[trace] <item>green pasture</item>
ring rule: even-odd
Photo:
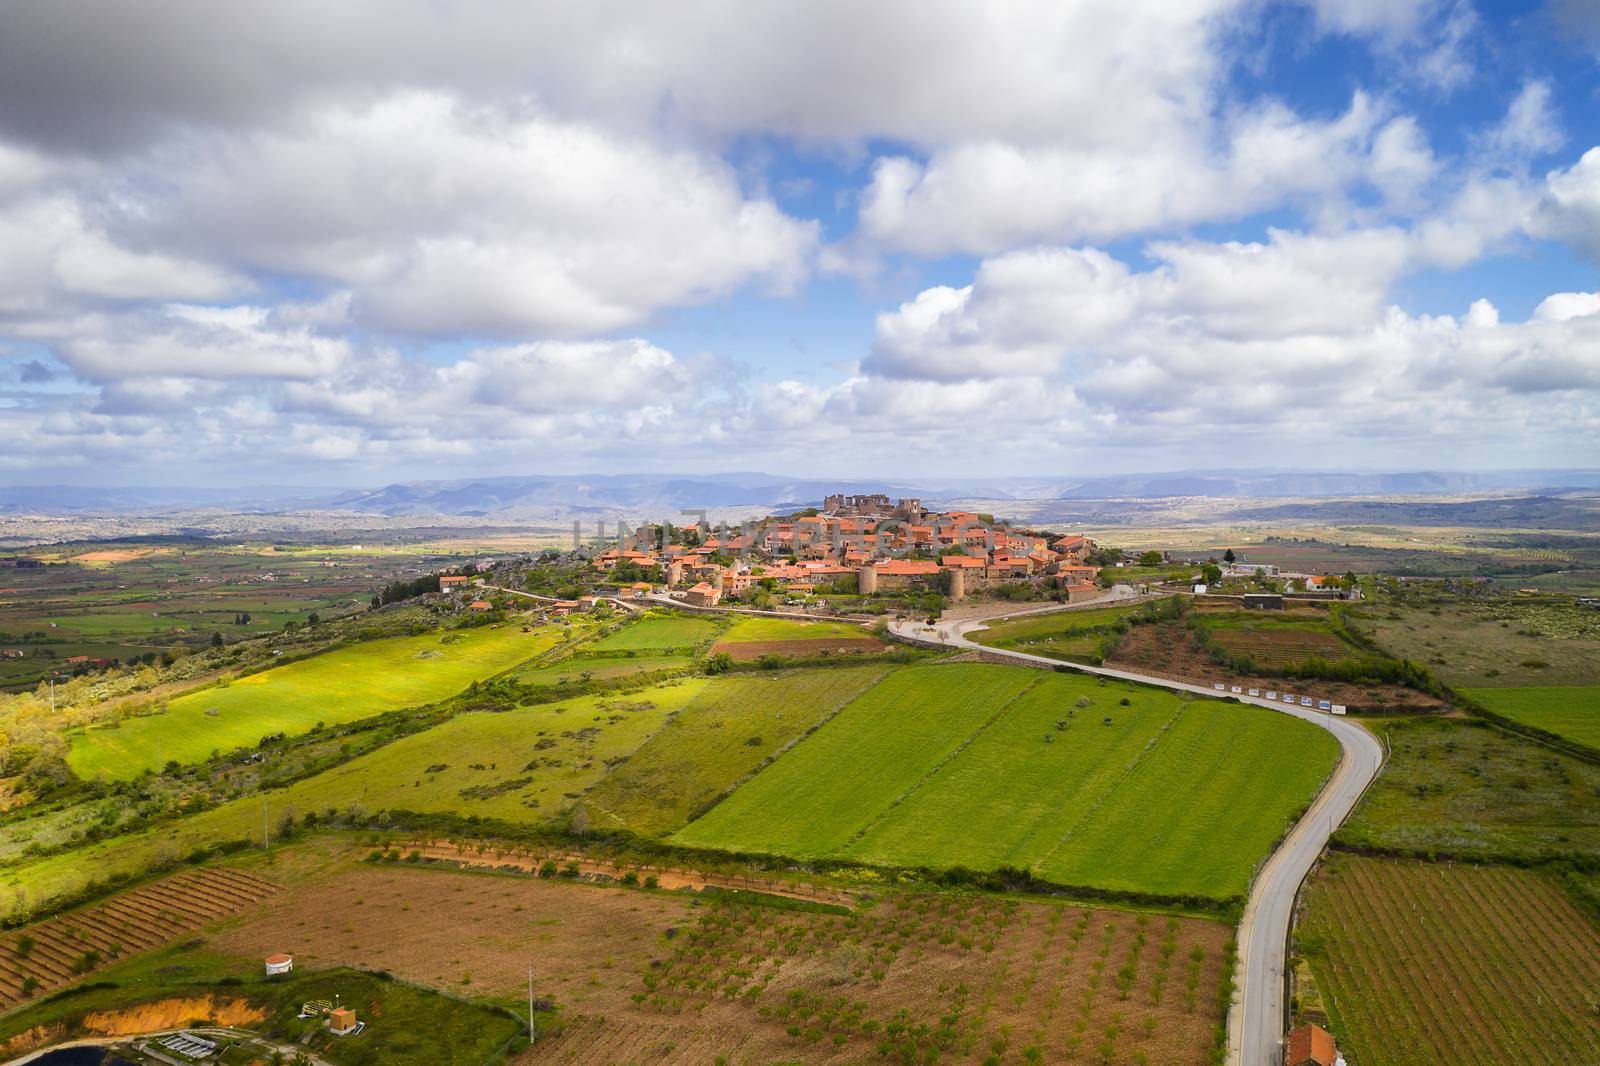
[[[672,832],[770,758],[881,679],[888,670],[884,665],[733,676],[714,679],[656,734],[590,792],[586,801],[593,827],[617,826],[653,836]]]
[[[729,630],[719,639],[719,644],[745,643],[815,639],[862,638],[872,636],[863,626],[850,623],[740,615]]]
[[[1465,694],[1488,709],[1520,723],[1554,733],[1592,748],[1600,749],[1600,685],[1578,686],[1558,686],[1503,688],[1477,688],[1464,690]]]
[[[114,726],[93,728],[72,736],[66,761],[79,776],[127,779],[171,761],[190,763],[205,759],[214,751],[227,751],[256,744],[262,737],[278,733],[302,734],[318,722],[335,724],[444,698],[552,647],[562,636],[554,626],[525,633],[517,626],[504,625],[363,642],[174,698],[164,713],[124,719]]]
[[[1600,765],[1565,755],[1476,719],[1417,718],[1378,722],[1373,728],[1383,733],[1390,755],[1379,777],[1335,839],[1348,846],[1393,849],[1425,856],[1451,854],[1486,860],[1537,862],[1574,855],[1591,867],[1600,857]]]
[[[1074,676],[975,664],[917,666],[892,675],[673,839],[684,844],[795,856],[846,858],[897,866],[1021,867],[1060,884],[1224,900],[1244,892],[1251,869],[1314,794],[1337,760],[1337,743],[1317,727],[1268,710],[1209,700],[1190,702],[1160,691]]]
[[[711,639],[720,628],[716,622],[703,618],[672,614],[657,614],[653,613],[601,639],[590,646],[593,651],[655,651],[671,649],[692,649]]]

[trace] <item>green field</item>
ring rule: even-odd
[[[783,618],[741,615],[717,643],[724,644],[817,639],[862,638],[872,636],[863,626],[850,623],[781,619]]]
[[[1019,650],[1070,661],[1099,663],[1105,640],[1117,622],[1144,609],[1142,604],[1120,607],[1064,610],[989,623],[986,627],[969,634],[972,640],[987,646]]]
[[[1600,765],[1570,757],[1477,720],[1423,718],[1380,723],[1391,753],[1381,774],[1335,840],[1346,846],[1391,849],[1420,855],[1441,854],[1535,862],[1575,855],[1588,863],[1600,858]]]
[[[721,628],[714,622],[706,619],[673,614],[654,614],[634,622],[594,643],[590,648],[597,651],[656,651],[672,649],[691,650],[711,639]]]
[[[650,835],[661,835],[681,828],[698,812],[762,764],[884,676],[887,666],[858,667],[725,677],[711,681],[678,715],[591,791],[585,800],[593,827],[619,826]]]
[[[1556,734],[1592,748],[1600,749],[1600,686],[1564,686],[1466,689],[1464,693],[1488,709],[1520,723]]]
[[[512,675],[520,682],[531,685],[579,684],[583,682],[586,673],[592,681],[609,681],[671,669],[685,669],[693,665],[694,660],[689,655],[654,654],[598,656],[584,653],[553,662],[533,664]]]
[[[525,633],[512,624],[363,642],[172,699],[165,713],[126,719],[114,727],[95,728],[73,736],[67,761],[78,776],[129,779],[173,760],[183,764],[205,760],[214,751],[228,751],[256,744],[262,737],[278,733],[300,734],[321,722],[331,725],[444,698],[554,646],[563,636],[556,626]]]
[[[1223,899],[1242,893],[1251,869],[1314,793],[1337,759],[1337,742],[1317,728],[1269,711],[1212,701],[1186,702],[1176,695],[1071,676],[972,664],[915,667],[895,673],[854,702],[818,732],[672,839],[689,845],[802,857],[845,857],[898,866],[1023,867],[1046,879],[1077,886]],[[1268,759],[1288,772],[1260,773]]]

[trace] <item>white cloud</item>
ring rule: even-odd
[[[1552,172],[1546,177],[1544,195],[1534,226],[1536,234],[1562,240],[1585,252],[1600,263],[1600,146],[1587,151],[1577,163],[1565,170]]]
[[[1035,147],[990,140],[959,143],[934,152],[925,165],[900,156],[879,160],[861,202],[862,233],[876,241],[928,255],[955,251],[991,252],[1033,240],[1098,240],[1206,220],[1232,219],[1271,208],[1296,204],[1322,210],[1342,204],[1347,191],[1368,184],[1392,199],[1409,202],[1435,169],[1430,150],[1414,121],[1402,116],[1386,122],[1381,107],[1359,92],[1343,115],[1327,121],[1304,120],[1279,103],[1268,102],[1230,114],[1216,133],[1226,148],[1220,157],[1214,152],[1212,131],[1206,123],[1186,122],[1141,131],[1137,143],[1123,148]]]
[[[351,355],[351,344],[343,338],[320,335],[304,326],[281,324],[270,308],[249,306],[221,308],[174,304],[157,311],[120,314],[91,313],[56,327],[63,331],[53,344],[58,357],[85,381],[104,382],[133,378],[202,379],[313,379],[333,374]]]
[[[161,150],[144,166],[149,185],[164,192],[139,204],[128,223],[195,254],[229,258],[260,270],[306,275],[352,288],[351,314],[365,325],[406,333],[569,334],[613,329],[636,323],[658,309],[699,302],[753,280],[783,292],[803,277],[815,238],[814,225],[793,220],[767,201],[745,199],[733,171],[720,161],[689,150],[668,150],[531,113],[475,109],[437,93],[406,93],[360,109],[320,110],[289,129],[210,137]]]

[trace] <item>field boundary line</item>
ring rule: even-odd
[[[856,844],[887,815],[908,799],[992,727],[1011,706],[1042,683],[1042,677],[1035,677],[1014,695],[1006,700],[962,742],[865,823],[842,845],[830,853],[837,854]]]

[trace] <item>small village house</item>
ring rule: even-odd
[[[721,589],[702,582],[690,588],[685,594],[685,602],[693,606],[704,607],[712,607],[718,604],[722,596]]]
[[[1314,1024],[1307,1024],[1293,1030],[1285,1037],[1285,1066],[1334,1066],[1342,1061],[1338,1054],[1334,1038],[1328,1031]]]
[[[354,1011],[344,1007],[339,1007],[328,1012],[328,1027],[330,1032],[337,1036],[349,1035],[358,1031],[359,1027]]]

